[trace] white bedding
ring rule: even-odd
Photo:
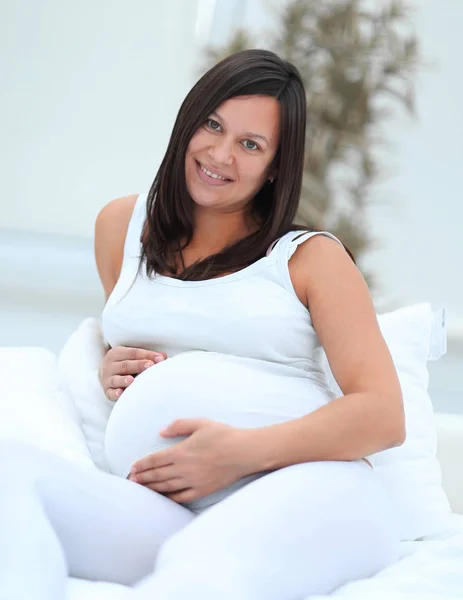
[[[415,542],[402,542],[403,558],[397,563],[382,571],[372,578],[358,581],[343,586],[329,596],[310,596],[303,600],[324,600],[328,598],[337,598],[349,600],[440,600],[444,598],[457,600],[463,598],[463,515],[453,515],[453,527],[446,538]],[[122,586],[113,584],[80,580],[70,578],[69,583],[67,600],[123,600],[128,590]]]
[[[101,414],[91,414],[90,423],[78,417],[74,403],[58,384],[60,374],[56,357],[46,349],[30,348],[0,348],[0,365],[5,374],[0,401],[2,416],[0,423],[0,438],[9,437],[23,439],[93,469],[102,441],[97,424],[105,420],[108,407],[102,402],[98,404]],[[416,542],[402,542],[403,557],[399,562],[369,579],[355,582],[342,587],[330,596],[314,596],[302,600],[322,600],[329,597],[351,600],[435,600],[463,598],[463,515],[453,514],[451,530],[445,538]],[[463,448],[463,419],[445,415],[446,419],[439,418],[436,425],[441,433],[440,449],[449,496],[453,497],[452,508],[461,512],[463,492],[461,473],[461,459]],[[120,585],[69,578],[67,600],[129,600],[132,595],[128,589]],[[72,389],[74,401],[79,397],[96,410],[97,403],[90,393],[85,371],[91,372],[91,366],[100,349],[91,344],[82,354],[88,363],[80,362],[77,369],[74,353],[68,355],[69,372],[77,374]],[[62,369],[66,366],[66,355],[62,354],[59,361]],[[26,365],[28,377],[24,377],[24,365]]]

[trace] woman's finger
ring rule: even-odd
[[[120,346],[116,346],[107,353],[110,354],[112,361],[123,361],[127,360],[132,361],[150,361],[154,362],[156,356],[162,355],[165,359],[166,355],[164,353],[157,352],[140,348]]]
[[[178,445],[177,446],[169,447],[157,451],[142,457],[143,458],[137,460],[131,467],[130,474],[138,476],[141,472],[171,465],[173,465],[179,454]]]
[[[176,492],[170,493],[166,493],[165,496],[173,501],[178,503],[182,503],[191,502],[199,498],[200,496],[196,490],[192,488],[189,488],[184,490]]]
[[[161,362],[165,359],[162,357],[157,357],[154,361],[146,359],[140,360],[129,360],[117,361],[113,362],[110,366],[111,374],[116,375],[131,375],[138,374],[149,368],[155,364],[155,362]]]
[[[124,376],[126,375],[113,375],[108,378],[108,387],[115,389],[124,389],[130,385],[134,381],[134,377],[130,375]]]
[[[134,380],[134,376],[138,375],[158,362],[165,360],[167,354],[143,349],[118,346],[108,351],[98,372],[98,376],[106,397],[112,401],[116,401],[122,393]]]
[[[159,493],[175,493],[186,489],[184,480],[179,478],[175,479],[171,479],[167,481],[147,484],[144,486],[150,489]]]
[[[129,480],[130,479],[139,483],[144,484],[152,484],[166,481],[174,478],[178,478],[178,474],[175,465],[171,464],[171,465],[150,469],[129,476]]]
[[[116,388],[107,388],[104,393],[107,399],[113,401],[117,401],[121,395],[123,391],[124,390],[120,388],[114,389]]]
[[[113,362],[100,369],[100,380],[105,388],[125,388],[133,382],[134,378],[133,376],[138,374],[151,367],[155,364],[151,361],[142,361]]]

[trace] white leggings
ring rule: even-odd
[[[372,469],[363,462],[318,462],[299,464],[270,473],[248,484],[199,515],[142,486],[119,477],[83,467],[21,442],[0,441],[0,600],[65,600],[66,575],[127,584],[127,600],[238,600],[301,600],[316,594],[327,594],[345,582],[370,576],[398,559],[399,544],[394,521],[385,492]]]

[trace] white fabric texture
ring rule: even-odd
[[[435,541],[405,542],[401,543],[404,558],[396,563],[382,570],[372,577],[343,585],[331,594],[306,596],[303,600],[327,600],[332,598],[350,600],[441,600],[445,598],[456,600],[463,596],[463,516],[453,515],[452,526],[446,537]],[[123,600],[127,598],[124,586],[112,583],[94,582],[78,579],[69,579],[66,600]],[[189,600],[195,600],[190,595]]]
[[[79,414],[73,402],[60,385],[60,373],[55,355],[45,348],[27,347],[2,347],[0,351],[0,373],[2,382],[0,394],[0,439],[17,439],[29,442],[90,468],[94,467],[79,420]]]
[[[95,469],[89,470],[75,463],[21,442],[9,440],[0,442],[0,529],[3,533],[0,548],[0,598],[10,600],[62,600],[68,572],[75,577],[90,579],[113,581],[127,585],[132,584],[153,570],[156,553],[167,538],[190,521],[194,517],[187,509],[142,486]]]
[[[371,577],[352,582],[342,586],[331,594],[305,596],[304,600],[328,600],[332,598],[343,600],[441,600],[445,598],[456,600],[463,596],[463,526],[463,516],[460,523],[454,521],[451,531],[445,539],[429,542],[402,542],[402,547],[409,545],[405,557],[401,560]],[[93,582],[80,579],[69,579],[66,600],[128,600],[126,588],[114,583]],[[189,595],[189,600],[198,600]]]
[[[453,512],[463,515],[463,414],[455,414],[435,413],[434,418],[438,435],[437,456],[442,473],[442,479],[443,487],[448,498]]]
[[[89,318],[84,320],[66,342],[58,357],[58,363],[61,385],[74,402],[80,416],[81,424],[91,456],[95,464],[101,469],[109,471],[104,448],[104,434],[110,414],[114,404],[109,400],[105,396],[98,377],[98,370],[108,349],[103,340],[100,325],[96,319]]]
[[[291,600],[315,593],[329,593],[345,582],[372,575],[398,559],[399,543],[393,514],[385,492],[375,474],[363,461],[306,463],[279,470],[251,483],[196,517],[188,510],[160,495],[130,481],[95,470],[89,470],[21,442],[1,441],[0,446],[0,480],[3,487],[0,497],[0,525],[4,542],[0,546],[0,598],[11,600],[63,600],[66,583],[66,565],[73,576],[132,585],[144,578],[126,597],[136,600],[183,600],[188,597],[206,600]]]
[[[378,573],[373,577],[349,583],[328,595],[315,595],[304,600],[327,600],[331,599],[350,600],[455,600],[463,598],[463,516],[453,515],[451,530],[446,537],[438,540],[425,542],[410,542],[407,554],[403,559]]]

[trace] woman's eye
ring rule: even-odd
[[[245,148],[249,150],[254,150],[258,149],[258,145],[254,142],[251,140],[244,140],[243,145],[244,143]]]
[[[220,129],[220,124],[216,121],[212,119],[208,119],[207,121],[207,125],[213,130],[215,131],[219,131]]]

